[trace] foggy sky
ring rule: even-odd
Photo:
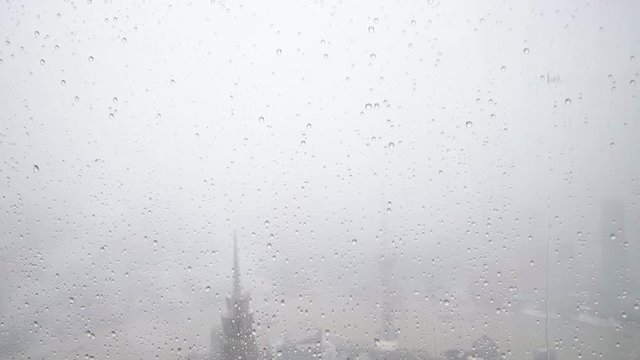
[[[624,227],[617,230],[629,253],[638,253],[640,172],[639,27],[640,2],[596,2],[389,2],[102,2],[7,2],[0,11],[0,105],[0,267],[0,326],[2,356],[84,354],[130,358],[175,358],[176,347],[208,352],[210,329],[219,326],[219,313],[231,283],[231,232],[239,231],[243,287],[251,293],[262,343],[296,336],[296,328],[329,328],[344,341],[367,343],[379,332],[380,256],[393,257],[399,323],[407,346],[434,350],[426,331],[451,311],[440,306],[443,298],[454,299],[455,313],[490,322],[494,337],[508,336],[519,314],[503,319],[494,311],[525,298],[542,307],[545,273],[550,272],[552,300],[565,292],[596,291],[602,267],[603,203],[614,200],[624,207]],[[467,320],[458,334],[442,336],[439,352],[450,346],[467,347],[479,330]],[[530,346],[513,339],[513,352],[518,355],[544,344],[541,329],[536,327]],[[553,306],[559,312],[576,304],[560,299]],[[605,336],[610,344],[620,341],[613,330]],[[637,276],[640,270],[635,262],[626,273]],[[628,352],[635,347],[632,338],[622,345]]]

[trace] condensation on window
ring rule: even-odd
[[[192,360],[345,359],[540,360],[640,358],[640,58],[640,2],[628,1],[356,1],[208,1],[32,0],[0,4],[0,359],[188,359]]]

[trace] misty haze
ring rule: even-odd
[[[640,359],[640,1],[323,1],[231,1],[9,0],[0,9],[0,359],[363,360],[495,360]]]

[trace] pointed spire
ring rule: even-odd
[[[233,236],[234,246],[233,269],[233,296],[236,298],[241,295],[240,272],[239,265],[239,259],[237,239],[236,231],[234,229]]]

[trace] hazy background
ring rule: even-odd
[[[484,332],[495,338],[508,359],[527,359],[534,348],[545,346],[544,321],[545,297],[549,294],[549,337],[560,358],[638,359],[639,349],[640,161],[640,1],[445,2],[431,1],[239,1],[141,2],[95,1],[8,1],[0,5],[0,346],[1,358],[175,358],[191,351],[205,354],[231,282],[231,233],[238,230],[243,287],[251,293],[262,346],[327,328],[338,343],[371,344],[380,330],[380,256],[393,258],[394,317],[403,345],[437,354],[451,347],[467,347]],[[616,283],[615,303],[604,306],[607,282]],[[580,311],[600,319],[597,325],[578,320]]]

